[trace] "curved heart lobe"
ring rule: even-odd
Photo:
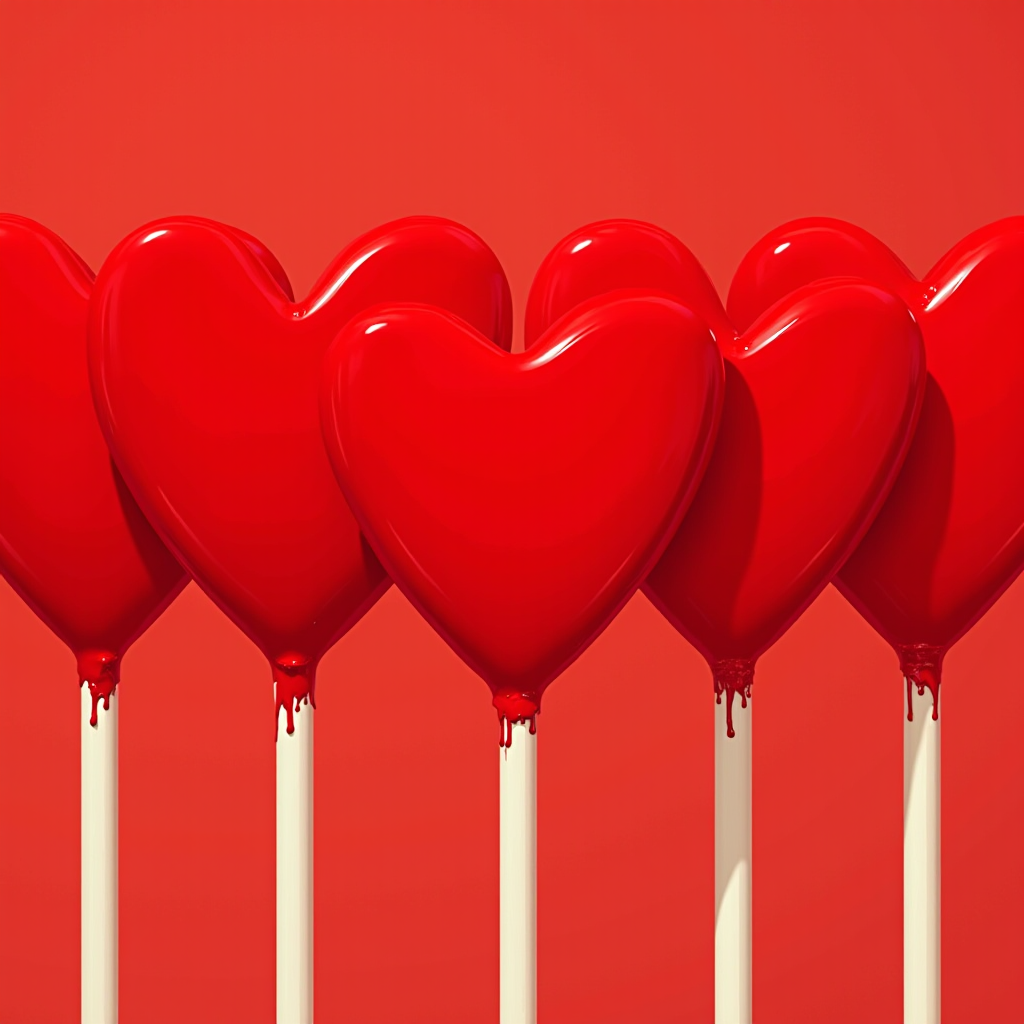
[[[864,282],[830,282],[804,288],[777,304],[741,335],[732,327],[704,270],[682,243],[658,227],[631,221],[609,221],[582,228],[558,244],[539,270],[530,294],[534,330],[588,296],[626,286],[659,288],[689,304],[713,328],[726,362],[726,393],[719,436],[704,481],[686,518],[645,584],[645,593],[712,665],[717,695],[748,697],[756,659],[775,642],[820,592],[859,541],[889,491],[909,444],[925,384],[924,353],[919,331],[902,300]]]
[[[732,284],[728,308],[742,324],[783,294],[809,281],[839,273],[879,283],[903,297],[919,322],[927,351],[928,379],[924,403],[913,443],[892,493],[868,534],[837,576],[837,586],[865,618],[897,650],[907,681],[932,688],[937,716],[938,684],[944,652],[968,630],[1024,569],[1024,217],[1013,217],[982,228],[958,243],[919,283],[890,250],[868,233],[844,222],[827,219],[804,219],[780,227],[761,240],[742,261]]]
[[[172,219],[148,225],[128,237],[107,260],[98,277],[90,324],[90,370],[98,416],[120,470],[150,521],[204,589],[271,660],[279,698],[289,712],[312,693],[314,667],[325,651],[363,615],[389,584],[384,571],[366,545],[334,479],[320,433],[317,395],[324,352],[342,326],[365,307],[384,301],[429,301],[453,310],[495,342],[509,347],[511,318],[508,287],[497,259],[477,236],[453,222],[423,217],[394,222],[359,238],[334,261],[305,300],[292,303],[262,261],[229,230],[206,220]]]
[[[86,358],[86,322],[93,275],[80,258],[53,233],[29,219],[3,214],[0,225],[0,572],[33,610],[76,655],[81,683],[88,682],[93,696],[93,724],[99,698],[109,704],[124,653],[182,589],[189,579],[149,526],[112,463],[92,406]]]
[[[322,404],[325,439],[338,477],[372,545],[392,577],[444,639],[491,687],[508,742],[512,722],[534,717],[545,686],[584,650],[632,595],[670,536],[695,491],[713,441],[723,386],[723,363],[706,324],[669,296],[633,295],[614,301],[592,303],[552,327],[529,353],[507,355],[486,344],[475,331],[443,311],[402,305],[368,312],[344,329],[327,356]]]

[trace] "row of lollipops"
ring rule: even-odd
[[[942,658],[1024,568],[1024,216],[1002,220],[965,237],[920,282],[884,244],[856,226],[830,219],[800,219],[768,233],[741,261],[725,309],[697,258],[666,230],[631,220],[604,221],[576,230],[553,248],[536,272],[525,316],[525,352],[511,354],[511,295],[498,259],[478,236],[452,221],[421,216],[388,223],[348,245],[300,302],[275,256],[246,232],[198,218],[168,218],[135,230],[109,256],[97,277],[53,232],[23,217],[0,217],[0,564],[4,577],[73,652],[96,705],[110,700],[125,652],[192,577],[268,657],[289,733],[302,702],[313,703],[316,663],[394,581],[445,640],[491,687],[505,745],[515,722],[535,722],[545,687],[593,641],[639,587],[710,663],[718,696],[749,698],[755,662],[831,580],[896,651],[907,682],[938,695]]]

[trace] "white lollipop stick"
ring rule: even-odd
[[[287,733],[287,713],[285,707],[278,707],[278,731],[276,749],[276,1024],[313,1024],[313,762],[314,710],[303,704],[302,712],[294,714],[294,733]]]
[[[118,699],[116,691],[109,697],[109,707],[105,708],[103,699],[99,701],[96,725],[89,724],[93,713],[93,698],[87,683],[81,690],[81,1024],[117,1024],[118,1016]]]
[[[738,713],[733,737],[727,736],[727,702],[725,696],[715,712],[715,876],[716,900],[715,936],[715,1024],[751,1024],[752,1014],[751,928],[752,780],[752,705],[748,700],[746,711]],[[733,713],[740,711],[738,700]]]
[[[940,1024],[940,922],[941,857],[940,830],[941,796],[940,751],[940,721],[932,719],[932,694],[926,689],[923,696],[918,694],[916,686],[910,686],[913,720],[904,723],[904,1024]]]
[[[510,727],[511,745],[500,749],[500,1024],[536,1024],[536,771],[537,737],[530,734],[529,722],[517,722]]]

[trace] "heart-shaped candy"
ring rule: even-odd
[[[729,735],[732,731],[731,704],[736,692],[747,702],[756,659],[775,642],[820,592],[860,540],[890,488],[909,444],[925,384],[924,353],[919,331],[905,305],[889,292],[865,283],[835,281],[806,287],[776,304],[740,335],[729,322],[712,284],[694,256],[673,235],[652,225],[619,219],[581,228],[558,244],[542,264],[532,286],[527,317],[529,345],[546,324],[589,297],[623,288],[656,288],[677,296],[710,324],[726,361],[726,391],[721,425],[711,462],[689,513],[645,584],[644,591],[711,664],[718,699],[726,695]]]
[[[369,310],[346,328],[327,354],[322,402],[325,440],[340,483],[375,551],[396,583],[463,660],[482,676],[492,690],[506,746],[515,722],[535,719],[545,687],[591,643],[634,592],[668,540],[696,489],[712,445],[723,389],[723,364],[709,330],[699,318],[671,297],[634,294],[609,302],[600,299],[554,325],[527,354],[501,354],[468,325],[438,309],[408,305]]]
[[[113,465],[98,424],[90,392],[86,352],[87,309],[93,285],[93,273],[65,243],[42,225],[15,215],[1,215],[0,220],[0,572],[43,621],[76,655],[80,682],[89,684],[93,700],[92,722],[96,725],[98,700],[109,706],[124,653],[188,582],[187,575],[151,529]]]
[[[835,275],[851,275],[879,284],[901,296],[919,322],[927,352],[928,378],[920,419],[905,464],[887,502],[863,541],[836,577],[836,585],[866,619],[896,650],[908,686],[931,689],[936,718],[942,659],[949,647],[965,634],[1024,568],[1024,219],[1015,216],[984,227],[961,240],[920,282],[874,235],[845,222],[823,218],[798,220],[773,230],[751,249],[736,272],[729,295],[729,314],[743,327],[778,297],[810,281]]]
[[[286,707],[290,733],[293,711],[312,696],[317,661],[378,599],[390,582],[363,539],[331,472],[321,437],[317,397],[324,353],[340,329],[365,307],[384,301],[428,301],[453,311],[499,345],[509,348],[511,325],[509,290],[497,258],[477,236],[454,222],[420,216],[388,224],[359,238],[336,258],[304,301],[292,302],[261,260],[229,230],[212,222],[181,217],[153,223],[133,233],[111,254],[98,275],[90,323],[90,365],[97,412],[112,452],[132,492],[159,534],[210,596],[260,648],[271,662],[279,707]]]

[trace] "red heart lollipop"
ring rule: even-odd
[[[840,591],[895,649],[908,684],[931,688],[936,718],[942,659],[948,648],[969,630],[1024,568],[1024,226],[1024,217],[1012,217],[984,227],[959,243],[919,282],[890,250],[866,231],[838,220],[818,218],[795,221],[774,230],[751,249],[737,271],[729,294],[729,312],[742,327],[780,296],[809,281],[842,273],[878,283],[902,297],[918,320],[927,349],[928,378],[923,407],[912,446],[891,495],[870,531],[835,579]]]
[[[325,441],[339,479],[368,538],[390,574],[431,624],[491,688],[506,747],[515,722],[535,719],[545,687],[591,643],[634,592],[678,523],[706,466],[720,407],[723,382],[722,360],[705,323],[669,296],[637,295],[589,304],[552,327],[529,353],[506,355],[487,345],[476,331],[445,312],[421,306],[382,307],[364,314],[344,330],[327,355],[322,402]]]
[[[711,664],[718,698],[725,692],[732,736],[731,703],[735,693],[749,697],[755,660],[778,639],[823,588],[856,545],[884,500],[905,454],[921,400],[925,374],[921,336],[905,305],[893,295],[867,283],[829,282],[805,288],[775,305],[741,335],[729,323],[711,282],[693,255],[674,236],[652,225],[618,219],[578,229],[553,249],[534,278],[527,315],[528,346],[548,322],[587,297],[623,287],[659,288],[687,303],[711,326],[726,359],[726,393],[718,439],[705,478],[685,520],[645,584],[644,591]]]
[[[187,583],[188,577],[149,526],[112,463],[97,421],[90,392],[86,355],[86,322],[93,275],[80,258],[51,231],[28,219],[4,214],[0,221],[0,573],[76,656],[80,682],[88,682],[93,699],[92,724],[96,725],[98,700],[107,705],[119,679],[120,660],[128,649]]]
[[[341,327],[367,306],[384,301],[429,301],[452,310],[501,346],[510,346],[510,298],[504,275],[494,255],[476,235],[449,220],[421,217],[394,222],[360,237],[333,262],[304,301],[293,303],[261,262],[229,230],[211,222],[188,218],[167,219],[139,229],[118,246],[99,273],[90,324],[90,370],[99,418],[118,466],[150,521],[199,583],[271,661],[279,706],[286,706],[290,733],[293,709],[313,697],[314,670],[321,656],[370,608],[390,583],[364,540],[334,480],[320,433],[317,395],[324,352]]]

